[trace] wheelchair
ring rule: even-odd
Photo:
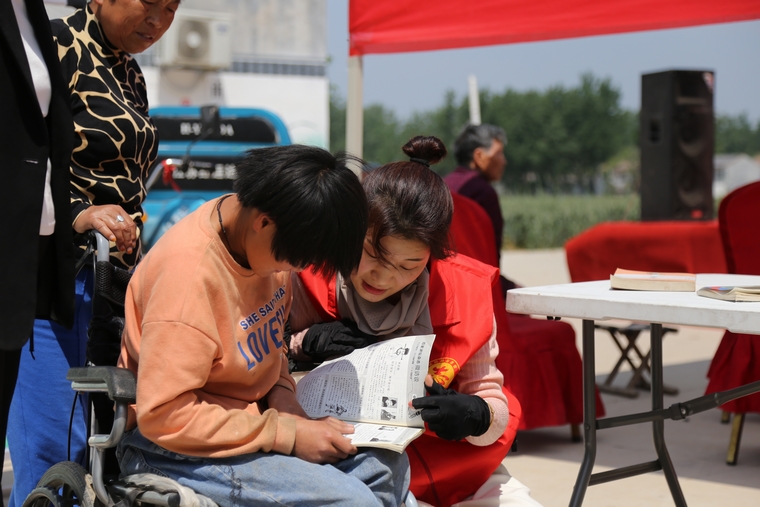
[[[120,343],[120,332],[123,325],[123,307],[130,273],[111,264],[109,260],[109,241],[99,233],[90,230],[87,249],[77,264],[77,271],[91,261],[94,272],[93,301],[93,318],[90,324],[88,344],[88,363],[96,365],[71,368],[66,375],[78,396],[89,395],[89,434],[86,461],[89,465],[89,471],[77,463],[69,461],[60,462],[49,468],[23,503],[23,507],[85,507],[127,505],[137,503],[162,507],[181,507],[180,492],[157,492],[135,486],[118,478],[118,467],[113,450],[123,436],[127,423],[127,409],[136,399],[136,380],[132,371],[115,367]],[[108,434],[100,433],[100,428],[111,427]]]
[[[129,406],[136,402],[136,378],[130,370],[115,367],[120,347],[120,332],[123,327],[124,304],[130,273],[111,264],[109,258],[109,241],[97,231],[90,231],[89,245],[77,265],[77,271],[92,259],[94,274],[93,299],[93,316],[88,333],[88,366],[70,368],[66,376],[78,396],[89,395],[89,434],[86,460],[89,470],[77,463],[69,461],[59,462],[48,469],[24,501],[21,507],[129,507],[133,505],[164,507],[213,507],[215,502],[171,481],[165,481],[157,488],[130,477],[122,478],[116,461],[115,448],[125,434]],[[405,507],[418,507],[416,500],[410,490],[404,502]],[[110,427],[110,433],[99,432]]]

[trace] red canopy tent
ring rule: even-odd
[[[347,111],[347,150],[362,155],[362,139],[361,56],[367,54],[390,53],[447,49],[577,37],[740,21],[760,18],[760,1],[755,0],[432,0],[349,0],[349,35],[350,39],[349,84]]]
[[[350,52],[352,56],[375,53],[389,53],[445,49],[557,39],[738,21],[760,18],[760,2],[756,0],[476,0],[398,0],[382,2],[375,0],[350,0],[349,12]]]

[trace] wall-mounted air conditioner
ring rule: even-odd
[[[231,66],[232,46],[232,21],[230,15],[218,13],[180,8],[176,13],[172,25],[158,42],[157,55],[158,65],[166,67],[175,67],[209,69],[223,69]]]

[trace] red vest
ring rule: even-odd
[[[498,270],[465,256],[454,256],[442,261],[432,260],[430,264],[429,301],[430,315],[436,338],[431,352],[429,372],[438,382],[447,387],[457,388],[456,375],[473,354],[486,344],[493,330],[493,300],[494,288],[498,282]],[[407,447],[411,468],[411,489],[416,498],[437,506],[446,507],[471,495],[483,484],[504,459],[515,437],[521,414],[520,402],[504,387],[504,393],[508,400],[510,416],[508,425],[503,435],[490,446],[475,446],[464,440],[454,442],[441,439],[429,430]],[[314,307],[326,322],[342,318],[338,313],[334,278],[328,281],[304,269],[299,275]]]

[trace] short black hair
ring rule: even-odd
[[[429,247],[432,259],[444,259],[452,254],[449,232],[453,211],[453,203],[450,191],[440,176],[428,167],[446,156],[445,145],[436,137],[415,136],[402,149],[413,160],[390,163],[373,170],[364,177],[363,184],[369,204],[369,217],[370,241],[379,260],[384,263],[387,253],[380,242],[383,237],[390,236],[419,241]]]
[[[478,125],[467,125],[460,133],[454,143],[454,154],[458,164],[467,167],[472,160],[474,151],[478,148],[490,149],[495,139],[499,141],[506,146],[507,140],[505,131],[500,127],[489,124],[482,124]]]
[[[359,264],[368,221],[367,200],[358,177],[347,165],[348,155],[334,156],[322,148],[302,145],[287,145],[250,150],[237,167],[237,176],[233,188],[241,205],[247,208],[255,208],[268,216],[275,223],[276,231],[271,245],[274,258],[300,268],[310,267],[328,277],[334,275],[336,271],[347,277]]]

